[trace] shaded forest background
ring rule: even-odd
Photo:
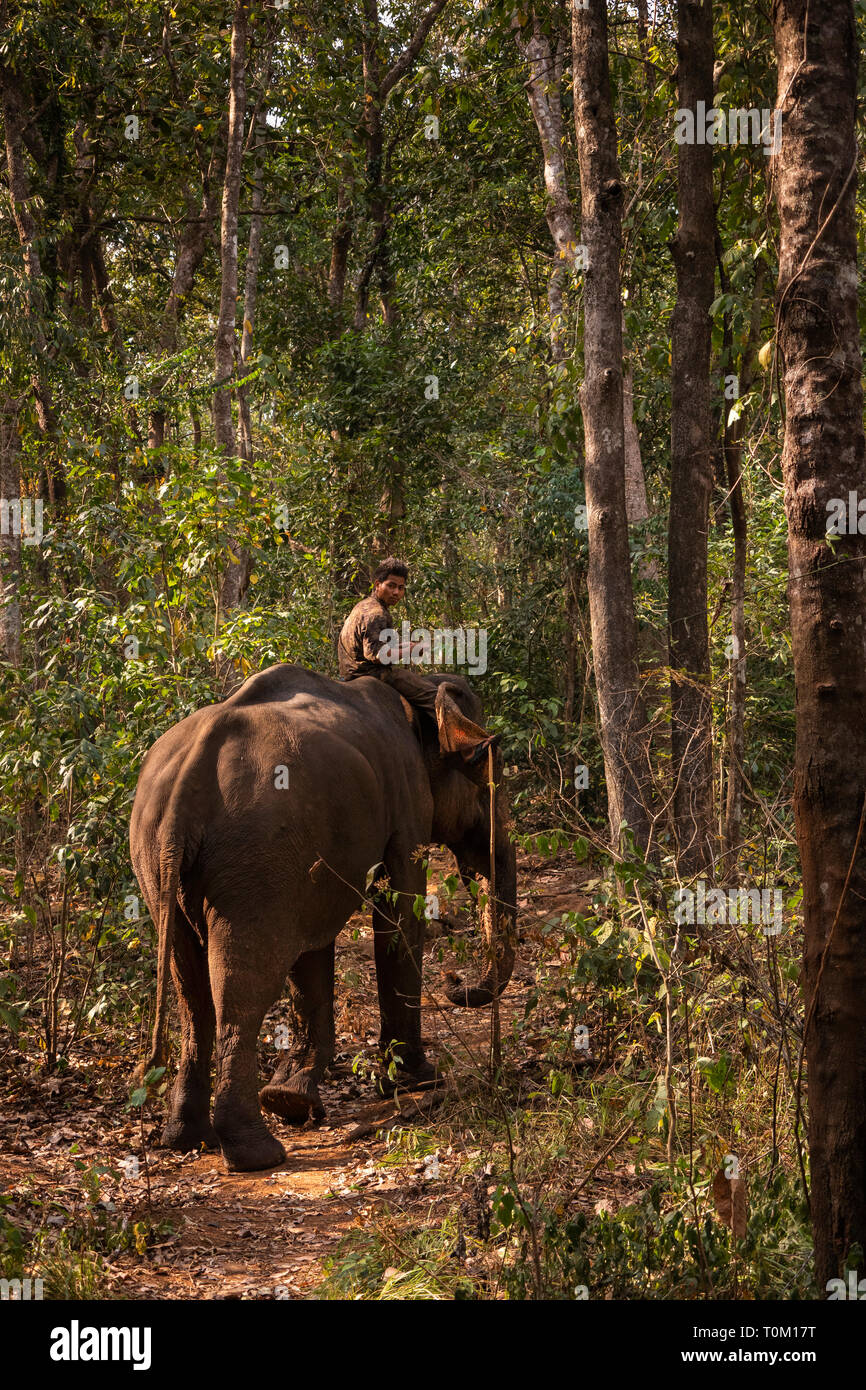
[[[529,941],[548,993],[528,990],[522,1027],[539,1027],[544,1138],[518,1087],[513,1106],[532,1180],[511,1148],[494,1200],[494,1228],[515,1235],[511,1295],[568,1296],[575,1282],[636,1294],[623,1268],[654,1270],[660,1296],[748,1288],[767,1298],[810,1292],[801,1083],[800,874],[793,820],[794,695],[775,307],[780,238],[771,160],[760,143],[713,147],[707,626],[712,733],[709,784],[717,862],[684,865],[672,810],[668,544],[678,189],[676,5],[610,4],[607,46],[622,188],[621,283],[628,541],[657,859],[609,843],[608,802],[590,629],[583,414],[584,280],[569,7],[437,3],[249,5],[241,53],[236,5],[2,3],[0,94],[5,145],[0,167],[0,486],[43,531],[4,536],[0,741],[1,1065],[63,1076],[94,1067],[101,1035],[133,1063],[153,1010],[154,936],[129,865],[126,830],[141,757],[162,731],[256,670],[287,659],[336,675],[336,633],[382,555],[399,554],[411,567],[405,615],[414,625],[487,629],[488,672],[474,678],[505,753],[517,833],[525,853],[579,864],[585,898]],[[574,1057],[573,1030],[587,1021],[598,1040],[590,1101],[612,1107],[598,1153],[633,1115],[631,1163],[660,1181],[620,1218],[570,1207],[566,1127],[587,1101],[584,1059]],[[785,928],[779,938],[730,929],[709,945],[679,944],[670,904],[687,868],[783,893]],[[716,7],[713,86],[718,107],[773,110],[778,78],[768,6]],[[713,1181],[730,1151],[749,1161],[752,1224],[720,1208]],[[379,1287],[358,1259],[330,1274],[338,1297]],[[4,1244],[13,1273],[27,1221],[11,1213]],[[517,1067],[526,1040],[515,1023],[504,1065]],[[495,1108],[484,1119],[495,1149],[505,1123]],[[464,1272],[461,1296],[483,1296]]]

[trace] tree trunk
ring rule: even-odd
[[[588,9],[573,9],[573,55],[574,111],[582,196],[582,238],[588,257],[584,293],[584,341],[585,377],[581,393],[586,445],[585,478],[589,533],[588,585],[591,628],[612,842],[618,847],[622,820],[627,821],[641,847],[649,846],[650,822],[644,741],[646,720],[638,673],[637,646],[625,500],[620,259],[623,193],[617,161],[617,136],[612,107],[608,64],[606,0],[592,0]]]
[[[391,554],[400,549],[400,532],[406,517],[405,490],[405,463],[399,459],[394,459],[390,463],[387,481],[378,507],[382,518],[379,531],[378,547],[382,554]]]
[[[178,351],[178,332],[184,305],[192,289],[195,278],[206,252],[216,213],[215,201],[208,186],[203,195],[198,217],[193,218],[195,204],[191,196],[187,196],[187,209],[192,220],[186,223],[177,248],[171,289],[163,312],[157,350],[162,357],[170,357]],[[161,449],[165,442],[166,410],[160,395],[166,389],[168,378],[163,372],[152,387],[155,398],[150,410],[148,424],[148,449]]]
[[[627,357],[624,365],[623,390],[624,462],[627,521],[630,525],[647,520],[649,515],[645,478],[640,447],[640,439],[634,416],[633,387],[633,367]],[[648,566],[648,577],[655,577],[652,566]],[[623,338],[625,335],[625,326],[623,321]]]
[[[8,515],[8,526],[0,529],[0,643],[3,659],[14,667],[20,666],[21,622],[20,585],[22,550],[21,528],[15,524],[11,510]],[[0,396],[0,499],[7,503],[22,499],[19,458],[18,401],[9,391]]]
[[[544,161],[544,177],[547,200],[545,215],[554,246],[554,264],[548,280],[548,295],[552,357],[555,362],[565,361],[567,340],[563,298],[575,261],[576,243],[573,208],[569,196],[564,154],[565,130],[561,105],[561,87],[564,59],[564,41],[558,37],[554,47],[533,10],[531,35],[524,37],[517,15],[512,21],[519,49],[529,67],[529,78],[525,84],[529,103],[539,135]]]
[[[80,177],[78,196],[77,222],[80,232],[74,249],[80,274],[82,302],[89,311],[95,299],[101,328],[110,342],[117,371],[125,371],[126,356],[125,345],[105,260],[99,227],[94,224],[90,201],[96,162],[87,120],[81,119],[76,124],[74,135],[76,170]],[[123,414],[131,436],[139,446],[144,442],[135,404],[124,401]],[[70,274],[69,297],[73,288]]]
[[[649,33],[647,0],[637,0],[638,32],[638,46],[644,66],[644,87],[646,92],[652,91],[654,78],[652,64],[648,58],[648,45]],[[653,25],[655,25],[656,8],[654,3],[654,16]]]
[[[435,0],[421,17],[410,40],[382,77],[380,55],[380,24],[377,0],[362,0],[364,13],[362,51],[364,86],[364,109],[361,129],[366,149],[366,194],[367,216],[373,228],[371,249],[358,283],[354,320],[355,331],[363,331],[368,313],[369,291],[375,272],[378,280],[384,321],[387,327],[394,327],[398,318],[394,300],[388,236],[389,198],[384,178],[384,149],[383,116],[386,99],[392,90],[411,70],[436,19],[449,0]],[[351,225],[345,235],[351,238]]]
[[[563,772],[564,794],[568,800],[574,795],[576,758],[571,746],[574,739],[574,723],[577,680],[577,643],[579,607],[578,591],[581,577],[576,558],[571,547],[567,545],[563,562],[565,598],[565,635],[563,736],[566,747]]]
[[[263,171],[258,157],[262,134],[259,130],[255,147],[256,159],[252,183],[253,190],[249,237],[245,269],[244,312],[240,359],[242,377],[246,376],[249,361],[252,353],[261,249],[263,182]],[[238,390],[241,457],[248,462],[252,462],[253,454],[251,423],[247,386],[242,384]]]
[[[337,198],[336,224],[332,235],[332,247],[328,281],[328,302],[338,324],[341,320],[344,296],[348,256],[353,234],[353,212],[351,187],[348,180],[339,184]]]
[[[230,69],[229,113],[226,166],[222,202],[221,237],[221,295],[215,349],[216,390],[213,405],[214,428],[217,447],[228,459],[236,458],[236,440],[232,409],[231,381],[233,375],[236,334],[236,310],[238,290],[238,218],[246,107],[246,87],[245,76],[249,1],[238,0],[233,18]],[[220,610],[224,614],[237,607],[247,587],[250,570],[250,556],[236,540],[229,542],[228,563],[223,575],[220,596]]]
[[[358,283],[354,319],[354,330],[362,332],[367,320],[370,286],[381,258],[385,257],[384,273],[387,279],[387,258],[386,235],[387,202],[382,183],[383,169],[383,145],[381,79],[379,53],[379,21],[377,0],[364,0],[364,21],[362,50],[364,85],[363,129],[366,153],[366,203],[367,217],[373,229],[372,245]],[[383,303],[390,304],[389,286],[383,293]]]
[[[726,781],[722,840],[725,874],[734,877],[741,836],[744,779],[746,678],[745,590],[748,548],[747,517],[742,482],[742,442],[745,421],[742,414],[729,424],[731,404],[724,399],[723,438],[734,547],[731,601],[731,652],[728,671],[728,705],[726,739]],[[738,375],[738,396],[743,396],[750,390],[755,376],[767,263],[761,258],[757,261],[752,300],[749,333]],[[730,314],[725,313],[723,334],[729,367],[733,371],[733,334]],[[729,293],[729,285],[720,253],[718,257],[722,293]]]
[[[444,626],[454,628],[462,624],[462,598],[460,584],[460,557],[451,531],[446,523],[443,529],[442,540],[444,571],[442,578],[442,591],[444,602]]]
[[[786,405],[783,458],[789,547],[789,593],[796,693],[795,816],[803,879],[805,1038],[808,1081],[811,1202],[817,1284],[839,1276],[853,1244],[866,1250],[866,937],[862,917],[866,892],[866,838],[863,833],[866,786],[866,541],[858,533],[841,535],[832,550],[825,540],[830,499],[866,498],[866,463],[858,318],[855,202],[857,146],[855,132],[858,55],[852,0],[775,0],[773,11],[782,128],[781,151],[774,163],[781,236],[776,319]]]
[[[194,398],[190,397],[189,402],[189,409],[193,435],[193,454],[196,460],[200,458],[202,446],[202,439],[201,418],[197,403],[195,402]]]
[[[105,263],[101,239],[98,228],[92,225],[89,209],[85,209],[88,220],[86,235],[82,242],[82,276],[90,275],[101,326],[110,341],[116,357],[121,363],[125,357],[123,338],[116,312],[114,299]]]
[[[21,530],[9,513],[7,529],[0,528],[0,658],[16,668],[21,666],[21,639],[22,619],[20,593],[21,585],[22,541]],[[21,498],[21,481],[19,457],[20,441],[18,430],[19,401],[9,389],[0,394],[0,498],[8,502]],[[31,802],[26,796],[17,800],[14,840],[15,876],[24,881],[33,833]],[[13,969],[19,962],[20,938],[18,930],[13,926],[11,931],[8,964]]]
[[[671,678],[671,738],[674,836],[680,870],[687,874],[710,870],[714,859],[712,716],[707,599],[707,553],[709,510],[713,471],[710,390],[711,307],[714,287],[714,210],[712,175],[712,146],[698,142],[678,146],[679,222],[672,246],[677,278],[677,298],[671,328],[671,493],[668,546],[669,562],[669,635]],[[680,108],[695,111],[698,100],[713,106],[713,41],[711,0],[678,0],[678,87]]]
[[[44,478],[47,495],[52,504],[62,502],[66,495],[65,473],[56,455],[56,423],[53,401],[45,366],[48,350],[43,324],[46,301],[43,271],[38,248],[39,232],[30,209],[31,193],[22,148],[22,118],[19,88],[15,74],[0,66],[0,97],[5,131],[7,174],[14,218],[18,232],[29,287],[28,310],[34,347],[37,360],[32,379],[37,418],[45,444]]]

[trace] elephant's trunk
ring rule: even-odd
[[[456,1006],[474,1008],[491,1004],[495,996],[501,995],[509,983],[515,962],[517,938],[516,909],[516,858],[514,848],[510,843],[504,856],[497,855],[496,903],[489,894],[489,882],[483,878],[479,880],[479,886],[487,897],[482,920],[488,965],[482,978],[476,986],[465,986],[459,977],[453,976],[446,992],[448,999]]]

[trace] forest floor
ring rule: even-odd
[[[490,1010],[455,1010],[441,994],[441,971],[456,962],[439,935],[425,951],[425,1040],[429,1053],[452,1067],[443,1090],[377,1100],[370,1078],[352,1068],[359,1054],[372,1059],[378,1022],[370,915],[358,914],[337,942],[337,1060],[323,1093],[327,1114],[323,1123],[298,1129],[268,1115],[267,1120],[286,1148],[288,1161],[276,1170],[244,1175],[225,1173],[218,1153],[178,1154],[156,1147],[163,1098],[149,1102],[143,1118],[127,1106],[134,1039],[110,1054],[102,1032],[81,1039],[66,1073],[45,1076],[22,1054],[7,1051],[0,1075],[0,1213],[24,1232],[81,1231],[83,1222],[103,1237],[90,1243],[102,1253],[91,1271],[79,1269],[74,1296],[132,1299],[238,1299],[315,1297],[330,1258],[346,1234],[393,1217],[392,1227],[436,1225],[466,1199],[466,1161],[477,1141],[470,1125],[464,1130],[454,1092],[466,1078],[482,1086],[490,1045]],[[540,929],[566,912],[585,909],[587,870],[566,853],[553,857],[520,856],[520,948],[518,963],[501,1005],[503,1038],[515,1020],[523,1017],[540,954],[552,952]],[[589,1177],[582,1196],[589,1211],[618,1206],[637,1194],[634,1167],[614,1158]],[[523,1057],[511,1055],[511,1066],[526,1069],[528,1085],[543,1086],[547,1070],[524,1033]],[[260,1070],[267,1077],[275,1065],[272,1030],[286,1014],[279,1004],[266,1019]],[[431,863],[430,890],[453,868],[444,857]],[[459,967],[464,976],[478,968],[476,938]],[[420,1146],[399,1141],[416,1130],[425,1136]],[[128,1232],[144,1220],[138,1245]]]

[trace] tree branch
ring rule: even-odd
[[[434,0],[434,2],[421,19],[412,38],[382,80],[379,91],[380,99],[383,103],[392,89],[410,69],[418,55],[435,21],[447,5],[448,0]]]

